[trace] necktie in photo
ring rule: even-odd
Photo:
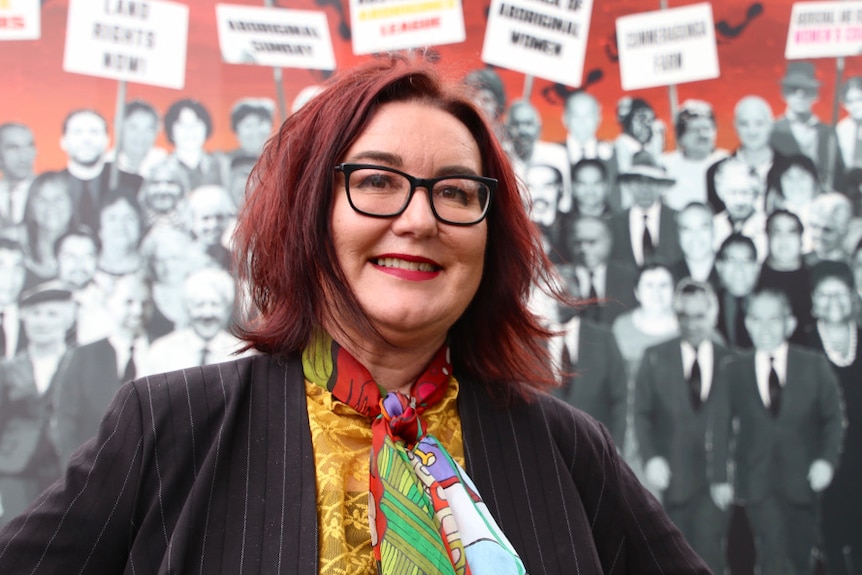
[[[129,355],[128,360],[125,366],[123,374],[123,381],[129,381],[135,379],[136,375],[136,368],[134,359],[134,355],[135,347],[133,341],[129,349]]]
[[[594,271],[590,270],[588,272],[588,279],[589,287],[588,298],[591,300],[597,300],[599,296],[598,297],[597,291],[595,285],[595,275]],[[594,305],[598,305],[597,303]]]
[[[655,249],[653,241],[649,229],[649,219],[648,215],[644,214],[644,225],[642,241],[643,257],[643,261],[645,265],[653,257]]]
[[[734,315],[734,324],[732,328],[732,333],[731,342],[733,345],[740,346],[746,333],[745,322],[745,298],[740,296],[741,297],[734,297],[735,308]]]
[[[208,344],[205,343],[201,350],[200,360],[199,361],[199,365],[204,366],[202,365],[207,365],[208,361],[209,353]]]
[[[0,311],[0,358],[5,358],[6,354],[6,350],[7,344],[6,340],[5,323],[5,313],[2,311]]]
[[[773,417],[778,415],[780,408],[782,390],[780,380],[774,365],[774,357],[770,356],[770,369],[768,377],[768,386],[770,402],[769,410]]]
[[[588,270],[588,291],[587,298],[590,304],[584,307],[582,313],[583,317],[596,321],[599,321],[600,311],[600,304],[597,300],[598,296],[595,286],[595,276],[593,270]]]
[[[855,143],[853,159],[853,167],[862,167],[862,124],[857,124],[857,127]]]
[[[560,365],[562,381],[565,387],[568,387],[572,378],[573,367],[570,350],[564,339],[561,351]]]
[[[702,404],[701,394],[702,392],[702,375],[697,357],[696,355],[692,364],[688,379],[688,383],[691,403],[696,412],[699,410]]]

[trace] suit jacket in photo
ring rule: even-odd
[[[667,459],[671,472],[670,484],[664,494],[664,502],[675,504],[687,502],[692,496],[703,494],[708,488],[707,465],[707,425],[709,414],[716,402],[717,387],[725,384],[715,376],[719,365],[733,353],[727,347],[713,341],[713,375],[709,395],[697,411],[693,408],[684,369],[680,337],[676,338],[646,349],[637,375],[635,385],[635,431],[644,463],[657,456]]]
[[[842,400],[838,381],[826,357],[822,353],[790,344],[788,350],[785,383],[782,390],[779,414],[774,417],[765,406],[758,391],[755,369],[755,352],[751,351],[732,358],[722,365],[719,375],[722,394],[716,396],[717,401],[710,427],[714,448],[714,465],[710,465],[713,482],[727,482],[727,463],[732,459],[735,469],[735,495],[742,502],[757,502],[770,495],[779,494],[793,503],[809,504],[815,501],[815,494],[810,488],[807,477],[811,463],[820,458],[837,467],[841,450],[845,423]],[[728,448],[731,438],[731,422],[738,419],[738,430],[735,440],[735,453],[731,454]]]
[[[171,573],[311,575],[318,572],[319,536],[315,465],[300,357],[279,358],[258,355],[229,362],[147,377],[122,386],[101,424],[99,434],[73,458],[63,480],[53,485],[38,504],[0,531],[0,573],[54,572],[107,575],[141,573],[166,575]],[[481,384],[462,378],[457,400],[467,470],[492,514],[531,574],[570,574],[575,566],[584,574],[709,574],[706,567],[617,453],[606,429],[590,417],[543,393],[506,409],[498,408]]]
[[[106,338],[77,348],[72,351],[71,358],[57,394],[57,443],[62,462],[67,463],[72,453],[85,442],[96,435],[99,423],[106,409],[122,383],[117,373],[117,354],[110,341]]]
[[[0,476],[40,477],[46,469],[59,471],[56,446],[54,401],[57,391],[70,363],[71,351],[67,350],[60,360],[47,390],[40,395],[35,382],[33,367],[29,356],[26,352],[0,363]]]
[[[733,296],[721,287],[717,292],[719,307],[718,317],[716,329],[721,334],[728,346],[735,350],[748,350],[752,348],[753,344],[749,333],[743,321],[735,322],[736,312],[730,307],[737,305]],[[739,304],[743,306],[742,313],[744,318],[744,308],[748,298],[746,295]]]
[[[821,181],[826,182],[828,171],[833,170],[833,189],[840,189],[844,178],[845,166],[841,152],[836,144],[834,152],[835,156],[830,168],[829,153],[830,142],[834,136],[834,132],[830,126],[818,120],[815,128],[817,135],[817,157],[813,158]],[[801,155],[802,151],[792,132],[790,120],[782,115],[774,124],[770,139],[770,145],[779,153],[784,156]]]
[[[661,205],[659,219],[659,235],[658,242],[655,246],[655,253],[652,260],[670,266],[683,257],[679,242],[679,233],[676,218],[676,212],[665,205]],[[623,212],[613,216],[610,221],[612,240],[611,259],[636,268],[638,267],[632,248],[632,240],[629,222],[629,215],[631,207]],[[636,241],[641,242],[640,237]]]
[[[637,270],[630,266],[610,259],[605,265],[605,292],[604,297],[600,303],[590,305],[584,308],[582,313],[584,317],[605,326],[610,327],[618,316],[634,309],[638,304],[634,294]]]
[[[554,390],[553,394],[573,406],[587,413],[605,425],[609,430],[617,446],[622,446],[625,434],[626,418],[627,383],[624,361],[610,329],[582,318],[579,323],[577,365],[572,366],[574,374],[565,378],[561,387]]]
[[[69,190],[76,220],[80,224],[86,225],[97,232],[100,226],[99,217],[99,211],[102,203],[110,192],[110,178],[111,162],[104,165],[101,174],[92,180],[84,181],[72,175],[68,169],[63,170],[69,182]],[[118,177],[117,192],[131,199],[137,204],[138,193],[143,182],[143,178],[136,174],[132,174],[119,170]]]

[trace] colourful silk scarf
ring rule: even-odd
[[[318,334],[301,356],[306,379],[328,390],[334,397],[362,414],[373,418],[369,502],[368,510],[373,552],[381,574],[523,575],[526,571],[519,557],[497,525],[467,474],[433,436],[426,433],[420,418],[425,408],[439,401],[445,394],[452,372],[447,344],[441,348],[414,384],[409,396],[396,392],[388,393],[377,385],[366,368],[326,334]]]

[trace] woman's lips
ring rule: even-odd
[[[432,279],[441,273],[442,267],[438,264],[430,260],[424,258],[397,256],[383,256],[372,259],[372,264],[380,270],[388,274],[405,279],[416,281],[422,281]]]

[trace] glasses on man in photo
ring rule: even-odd
[[[477,224],[485,218],[497,183],[495,179],[473,175],[449,175],[433,178],[417,178],[399,170],[380,165],[343,163],[335,166],[335,170],[344,174],[346,194],[351,207],[357,212],[367,216],[385,218],[398,216],[406,210],[417,188],[422,187],[427,191],[433,214],[441,222],[452,225],[465,226]]]

